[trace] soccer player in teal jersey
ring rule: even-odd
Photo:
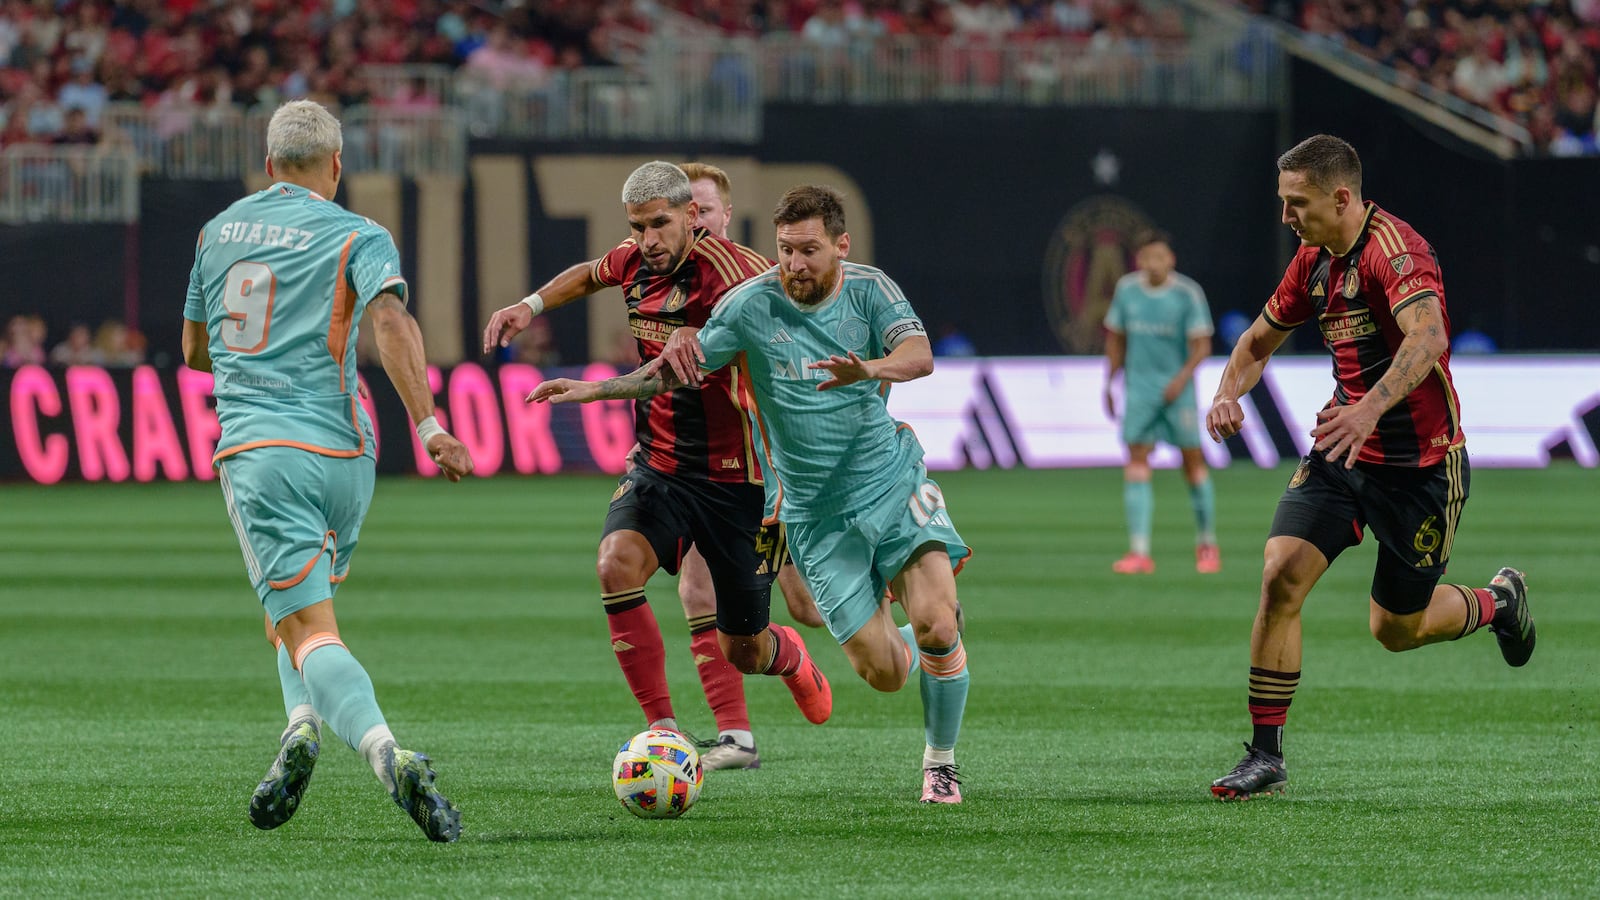
[[[952,524],[941,491],[923,466],[923,450],[910,428],[892,418],[884,401],[888,385],[931,374],[934,360],[924,326],[893,281],[879,269],[845,262],[850,243],[840,196],[829,187],[799,186],[784,194],[774,214],[780,262],[775,268],[732,289],[698,334],[680,328],[663,361],[601,383],[556,379],[537,388],[529,400],[566,402],[655,395],[699,374],[688,363],[710,372],[731,364],[747,370],[758,402],[755,419],[776,477],[766,483],[777,514],[788,525],[791,547],[828,626],[860,676],[879,691],[897,691],[919,667],[925,724],[922,801],[959,804],[961,797],[954,753],[969,684],[953,571],[971,554]],[[883,593],[890,586],[911,622],[897,629]]]
[[[1193,372],[1209,353],[1213,326],[1204,292],[1194,281],[1174,271],[1175,259],[1167,234],[1151,230],[1137,238],[1136,257],[1137,270],[1119,279],[1106,317],[1108,370],[1104,400],[1109,417],[1117,418],[1112,384],[1119,371],[1124,374],[1125,396],[1121,433],[1129,451],[1124,473],[1124,497],[1130,543],[1129,552],[1112,565],[1115,573],[1138,574],[1154,572],[1150,538],[1153,504],[1149,458],[1157,439],[1179,447],[1197,524],[1196,569],[1205,574],[1221,570],[1215,535],[1215,503],[1211,478],[1201,450]]]
[[[370,677],[341,641],[331,598],[347,575],[374,486],[375,448],[372,424],[357,398],[356,332],[363,313],[370,313],[383,362],[428,452],[451,482],[472,471],[472,460],[463,445],[438,426],[426,377],[422,335],[405,307],[406,286],[395,245],[385,229],[332,203],[342,172],[340,123],[314,101],[293,101],[278,108],[268,125],[266,170],[276,183],[236,202],[206,224],[200,233],[184,311],[183,350],[189,367],[213,373],[221,437],[213,460],[252,583],[266,611],[288,720],[277,756],[249,802],[249,818],[260,829],[276,828],[294,815],[318,757],[323,721],[366,759],[393,799],[433,841],[454,841],[460,833],[459,812],[436,788],[428,756],[399,748],[376,701]]]

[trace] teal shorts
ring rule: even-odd
[[[1159,394],[1146,397],[1142,394],[1128,396],[1122,423],[1122,439],[1128,445],[1153,445],[1159,441],[1181,448],[1196,448],[1201,447],[1198,414],[1194,390],[1191,384],[1172,404],[1164,404]]]
[[[867,510],[847,516],[787,523],[790,550],[813,592],[818,607],[831,633],[842,645],[877,613],[886,588],[918,549],[928,543],[942,544],[957,571],[972,553],[953,526],[940,489],[920,463],[905,478]]]
[[[338,586],[346,577],[371,500],[375,477],[375,460],[371,455],[350,459],[332,458],[293,448],[272,446],[252,449],[221,461],[218,473],[230,519],[239,538],[249,578],[274,626],[288,615],[333,597]]]

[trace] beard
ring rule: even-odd
[[[787,295],[797,303],[807,306],[817,305],[831,295],[838,281],[839,271],[837,267],[822,275],[803,278],[788,271],[780,271],[782,284]]]

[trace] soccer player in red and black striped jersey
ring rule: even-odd
[[[751,746],[741,673],[781,675],[803,713],[816,724],[831,714],[831,690],[793,628],[769,623],[770,588],[783,552],[780,526],[765,527],[763,475],[747,410],[751,397],[748,376],[735,366],[706,379],[699,389],[683,388],[636,402],[637,453],[612,498],[596,563],[614,652],[650,727],[679,730],[668,691],[663,637],[645,596],[646,581],[659,567],[674,575],[692,546],[704,556],[716,592],[716,637],[707,631],[692,642],[703,684],[721,729],[737,729]],[[655,160],[636,169],[623,185],[622,198],[632,235],[601,258],[571,266],[521,302],[496,311],[485,329],[483,351],[506,345],[544,309],[559,307],[610,286],[621,286],[642,360],[654,360],[676,327],[703,326],[727,289],[772,267],[761,254],[695,226],[698,211],[687,175],[673,164]]]
[[[1361,160],[1348,142],[1322,134],[1301,142],[1278,159],[1282,219],[1303,242],[1264,310],[1234,347],[1207,419],[1208,432],[1219,441],[1238,432],[1244,416],[1238,399],[1256,384],[1267,361],[1295,327],[1314,320],[1333,359],[1335,390],[1312,432],[1314,447],[1296,470],[1278,505],[1267,544],[1260,605],[1252,632],[1248,703],[1255,730],[1244,759],[1210,789],[1224,801],[1278,793],[1287,785],[1281,732],[1301,674],[1301,605],[1313,586],[1341,551],[1358,543],[1369,527],[1379,547],[1369,602],[1370,631],[1385,648],[1396,652],[1463,637],[1485,626],[1494,633],[1506,663],[1526,664],[1536,643],[1523,573],[1506,566],[1482,588],[1441,583],[1468,490],[1469,465],[1449,363],[1450,328],[1438,262],[1432,247],[1409,225],[1361,197]]]

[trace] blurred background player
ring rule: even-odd
[[[1354,148],[1336,137],[1319,134],[1296,145],[1278,159],[1282,219],[1303,242],[1274,293],[1229,358],[1206,422],[1209,434],[1219,441],[1238,433],[1244,417],[1238,399],[1256,384],[1269,358],[1295,327],[1314,320],[1334,361],[1335,391],[1313,429],[1314,447],[1297,468],[1279,502],[1267,541],[1260,604],[1251,635],[1249,703],[1255,733],[1243,760],[1210,787],[1214,796],[1227,801],[1277,793],[1287,786],[1281,732],[1300,677],[1302,649],[1301,610],[1306,597],[1334,559],[1371,528],[1379,547],[1369,600],[1369,630],[1386,649],[1397,652],[1463,637],[1487,625],[1495,634],[1504,660],[1515,668],[1528,662],[1537,638],[1528,607],[1523,573],[1502,567],[1485,588],[1440,584],[1469,489],[1470,469],[1449,362],[1450,328],[1440,270],[1432,247],[1409,225],[1361,198],[1362,166]]]
[[[713,588],[710,606],[687,608],[698,673],[721,732],[718,746],[706,754],[721,767],[743,767],[757,762],[741,673],[780,675],[810,722],[823,723],[831,713],[831,692],[794,628],[769,623],[770,590],[784,538],[777,526],[763,526],[763,471],[748,425],[742,390],[726,372],[703,390],[685,388],[659,398],[641,398],[637,405],[637,446],[607,513],[597,566],[614,653],[650,727],[679,731],[666,682],[664,641],[645,595],[645,583],[658,568],[676,575],[690,546],[701,550]],[[570,267],[523,301],[495,312],[484,332],[483,351],[505,345],[545,309],[562,306],[609,286],[622,286],[641,359],[652,361],[675,328],[703,325],[728,288],[771,267],[767,258],[695,225],[698,211],[686,173],[670,163],[655,161],[636,168],[623,186],[622,199],[633,234],[604,257]]]
[[[1197,283],[1174,270],[1175,258],[1167,233],[1151,230],[1136,238],[1136,270],[1119,279],[1105,320],[1108,368],[1104,399],[1107,415],[1117,418],[1112,384],[1119,371],[1124,374],[1124,404],[1121,433],[1129,454],[1124,470],[1124,499],[1130,546],[1127,554],[1112,565],[1115,573],[1146,574],[1154,571],[1151,543],[1153,500],[1149,457],[1158,439],[1179,448],[1197,525],[1195,567],[1204,574],[1220,570],[1220,558],[1215,533],[1215,502],[1212,482],[1201,449],[1193,373],[1210,353],[1213,328],[1205,294]]]
[[[800,186],[787,191],[774,213],[779,266],[732,289],[697,335],[685,328],[674,341],[686,343],[701,368],[714,373],[742,356],[747,359],[768,452],[776,472],[768,488],[780,496],[777,514],[788,524],[799,563],[817,590],[818,608],[858,674],[878,691],[897,692],[920,667],[925,729],[922,802],[961,803],[960,783],[954,754],[970,683],[953,571],[971,555],[951,521],[938,485],[928,476],[917,437],[886,410],[884,385],[922,378],[933,371],[933,354],[924,326],[895,283],[879,269],[843,261],[850,247],[841,195],[824,186]],[[682,382],[668,361],[677,355],[601,383],[558,379],[539,385],[529,400],[559,402],[655,396]],[[891,586],[911,622],[897,629],[884,590]]]
[[[471,472],[474,464],[464,446],[438,426],[425,372],[422,335],[405,307],[406,286],[397,249],[387,230],[332,203],[342,172],[340,123],[325,108],[308,100],[281,105],[268,125],[266,172],[277,183],[235,202],[201,229],[184,312],[182,348],[189,367],[213,373],[221,437],[213,460],[250,577],[267,612],[277,650],[280,682],[289,719],[278,755],[252,797],[248,815],[257,828],[274,829],[292,817],[311,776],[320,746],[320,720],[365,757],[393,799],[433,841],[449,842],[460,835],[459,812],[437,789],[427,756],[399,748],[376,701],[370,677],[341,641],[331,598],[348,573],[375,484],[375,445],[371,423],[358,398],[354,335],[364,313],[370,313],[383,363],[431,457],[452,482]]]

